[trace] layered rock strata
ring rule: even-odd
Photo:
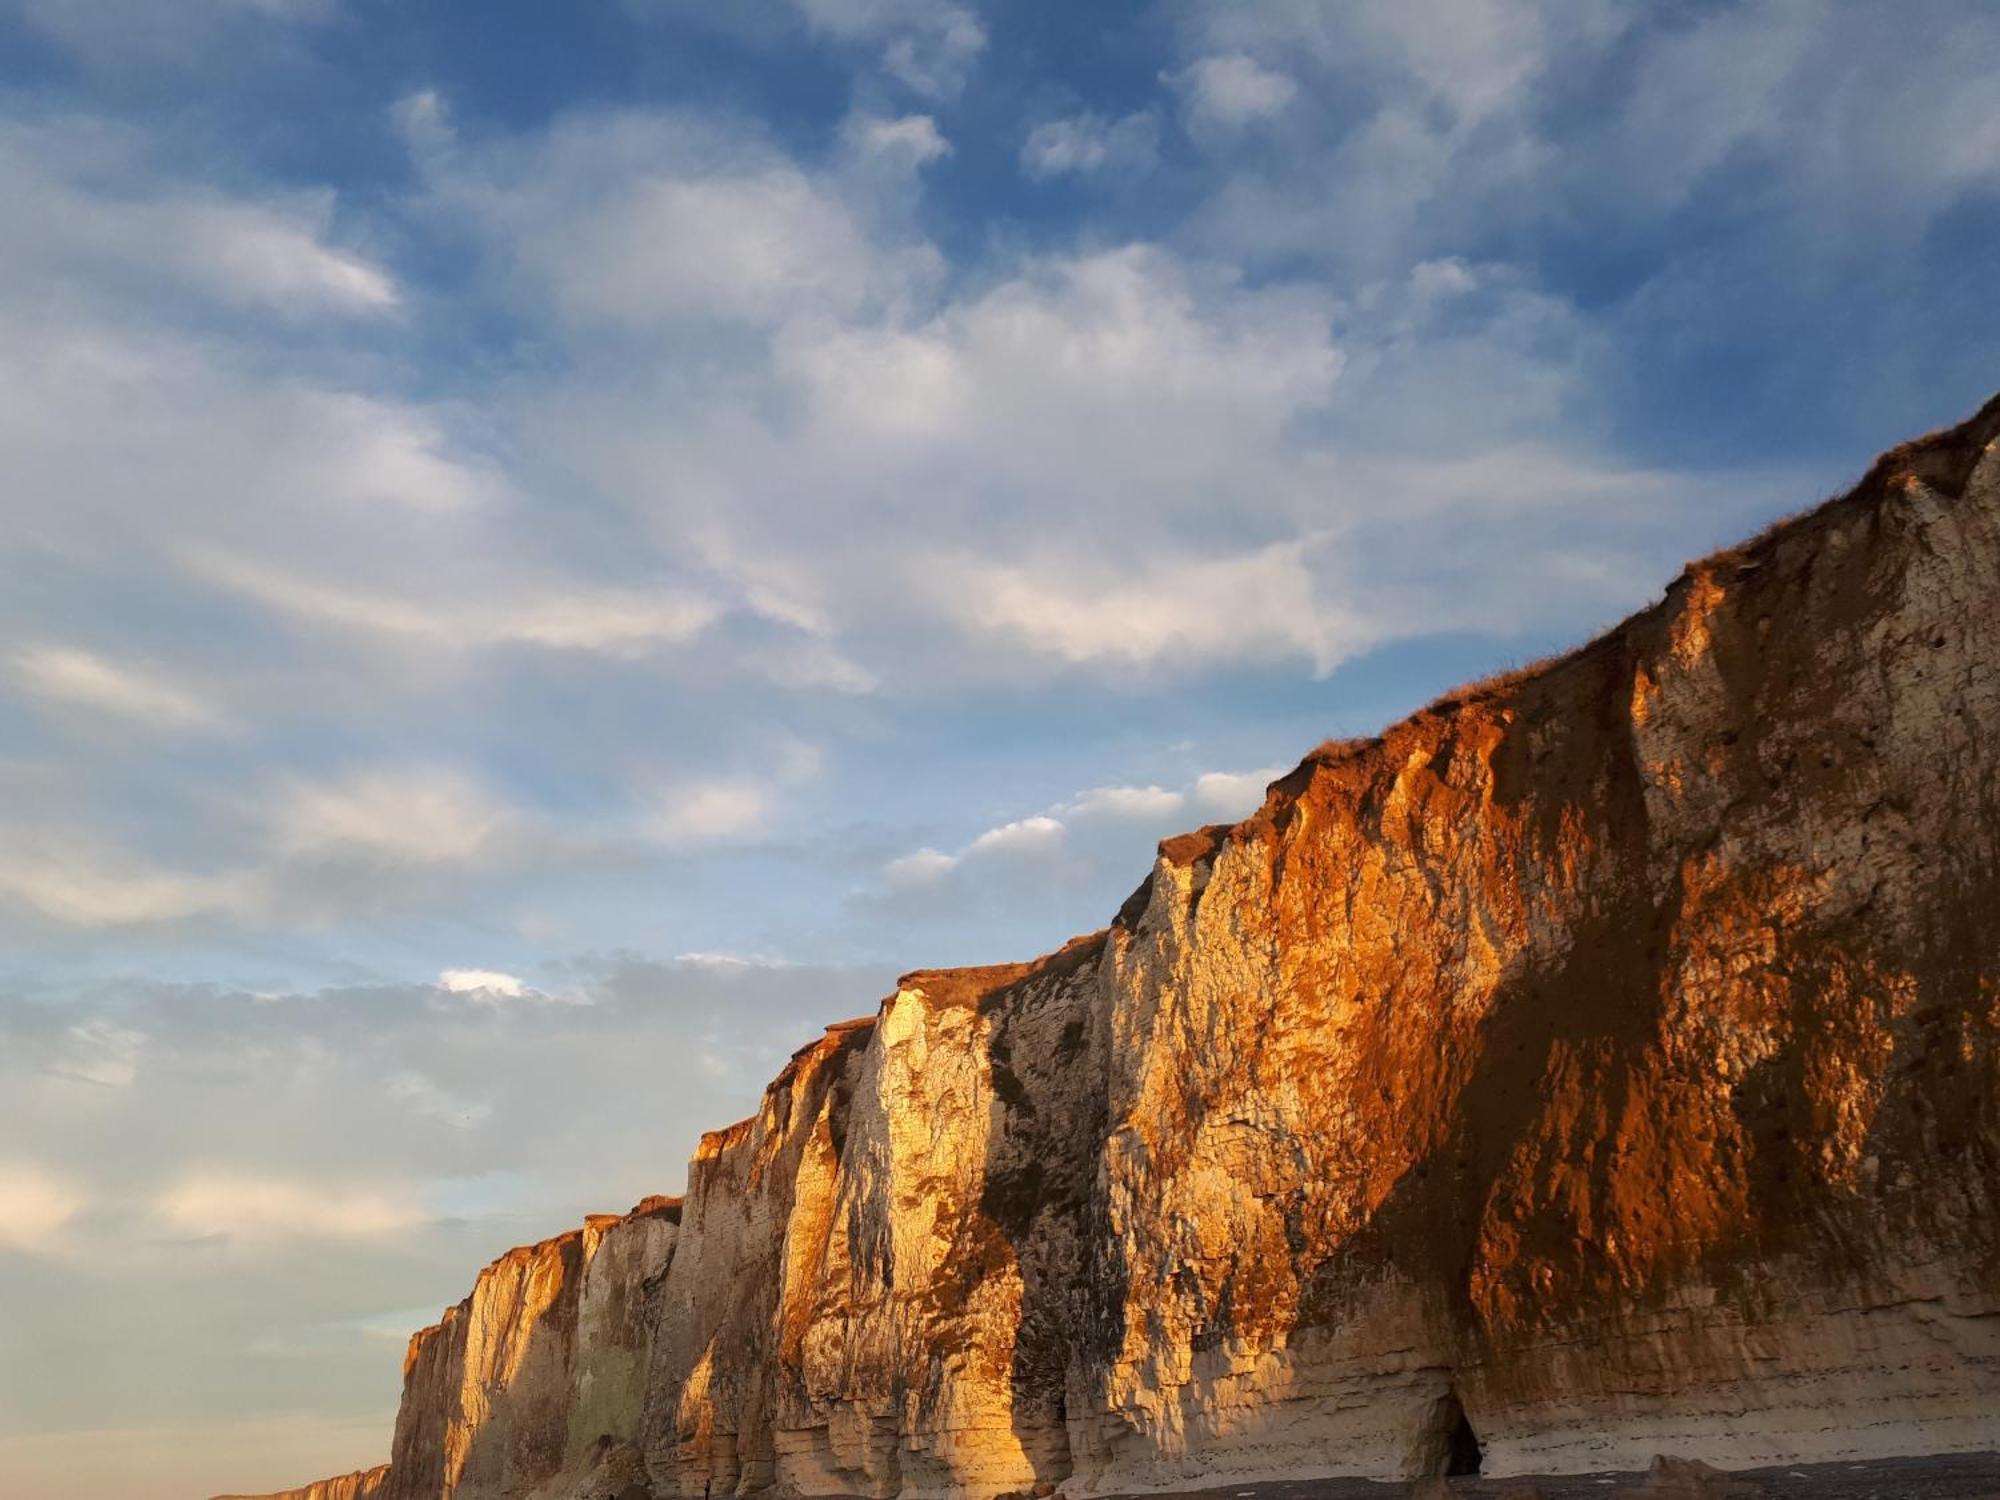
[[[502,1258],[466,1303],[413,1343],[386,1496],[600,1495],[591,1445],[638,1462],[658,1495],[790,1490],[887,1496],[1144,1489],[1275,1477],[1637,1469],[1662,1450],[1735,1465],[2000,1447],[2000,400],[1963,427],[1885,455],[1852,494],[1685,570],[1660,603],[1570,656],[1458,693],[1373,739],[1317,749],[1244,822],[1174,838],[1110,928],[1029,965],[909,974],[874,1017],[836,1027],[792,1059],[750,1119],[701,1141],[680,1218],[620,1273],[621,1312],[591,1322],[583,1243],[573,1235]]]

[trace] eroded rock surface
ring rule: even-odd
[[[1660,603],[1574,654],[1445,700],[1372,740],[1321,746],[1243,823],[1173,839],[1111,928],[1028,965],[908,975],[875,1017],[837,1027],[792,1059],[751,1119],[703,1139],[676,1234],[662,1220],[593,1304],[591,1229],[510,1254],[411,1352],[386,1497],[604,1495],[640,1473],[659,1495],[784,1490],[906,1496],[1158,1488],[1312,1475],[1416,1476],[1476,1462],[1487,1475],[1642,1469],[1659,1451],[1735,1466],[2000,1447],[2000,401],[1963,427],[1887,455],[1851,495],[1688,569]]]

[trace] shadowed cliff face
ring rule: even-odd
[[[1887,455],[1852,494],[1685,572],[1656,606],[1571,656],[1465,692],[1368,741],[1318,749],[1244,823],[1174,839],[1111,928],[1025,966],[909,974],[873,1019],[845,1024],[796,1056],[751,1119],[702,1141],[679,1225],[608,1261],[630,1219],[509,1254],[412,1350],[386,1496],[600,1496],[642,1479],[660,1494],[789,1489],[887,1494],[1141,1487],[1302,1475],[1635,1468],[1663,1449],[1739,1464],[2000,1446],[2000,445],[2000,401],[1962,428]]]

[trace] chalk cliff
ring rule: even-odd
[[[2000,399],[1963,426],[1885,455],[1851,494],[1687,569],[1660,602],[1574,654],[1457,694],[1372,739],[1317,749],[1242,823],[1174,838],[1110,928],[1027,965],[909,974],[874,1017],[837,1026],[793,1058],[750,1119],[701,1141],[677,1218],[662,1204],[502,1257],[444,1322],[412,1341],[387,1499],[800,1491],[896,1495],[1140,1489],[1272,1477],[1641,1468],[1659,1450],[1730,1465],[2000,1446]]]
[[[640,1478],[636,1447],[651,1290],[672,1256],[680,1215],[679,1200],[653,1197],[622,1216],[593,1216],[579,1229],[508,1253],[481,1271],[469,1296],[412,1338],[405,1358],[404,1389],[380,1500],[416,1500],[420,1497],[615,1494]]]
[[[213,1500],[378,1500],[388,1473],[388,1467],[385,1463],[366,1470],[315,1482],[304,1487],[262,1496],[216,1496]]]

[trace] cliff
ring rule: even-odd
[[[1027,965],[909,974],[873,1018],[844,1024],[793,1057],[750,1119],[701,1141],[679,1219],[612,1263],[590,1229],[503,1257],[443,1323],[413,1340],[385,1497],[602,1496],[641,1479],[660,1495],[781,1488],[876,1495],[1144,1489],[1276,1477],[1639,1469],[1659,1450],[1735,1465],[2000,1447],[2000,521],[2000,399],[1962,427],[1884,455],[1852,493],[1686,570],[1659,603],[1570,656],[1458,693],[1373,739],[1317,749],[1242,823],[1174,838],[1110,928]]]
[[[370,1469],[315,1482],[306,1486],[263,1496],[216,1496],[213,1500],[378,1500],[387,1477],[389,1467],[384,1464]]]
[[[652,1289],[672,1256],[680,1215],[679,1199],[651,1198],[623,1216],[593,1216],[578,1230],[510,1251],[480,1272],[470,1295],[410,1340],[404,1364],[404,1389],[380,1500],[463,1495],[614,1494],[640,1479],[635,1447]]]

